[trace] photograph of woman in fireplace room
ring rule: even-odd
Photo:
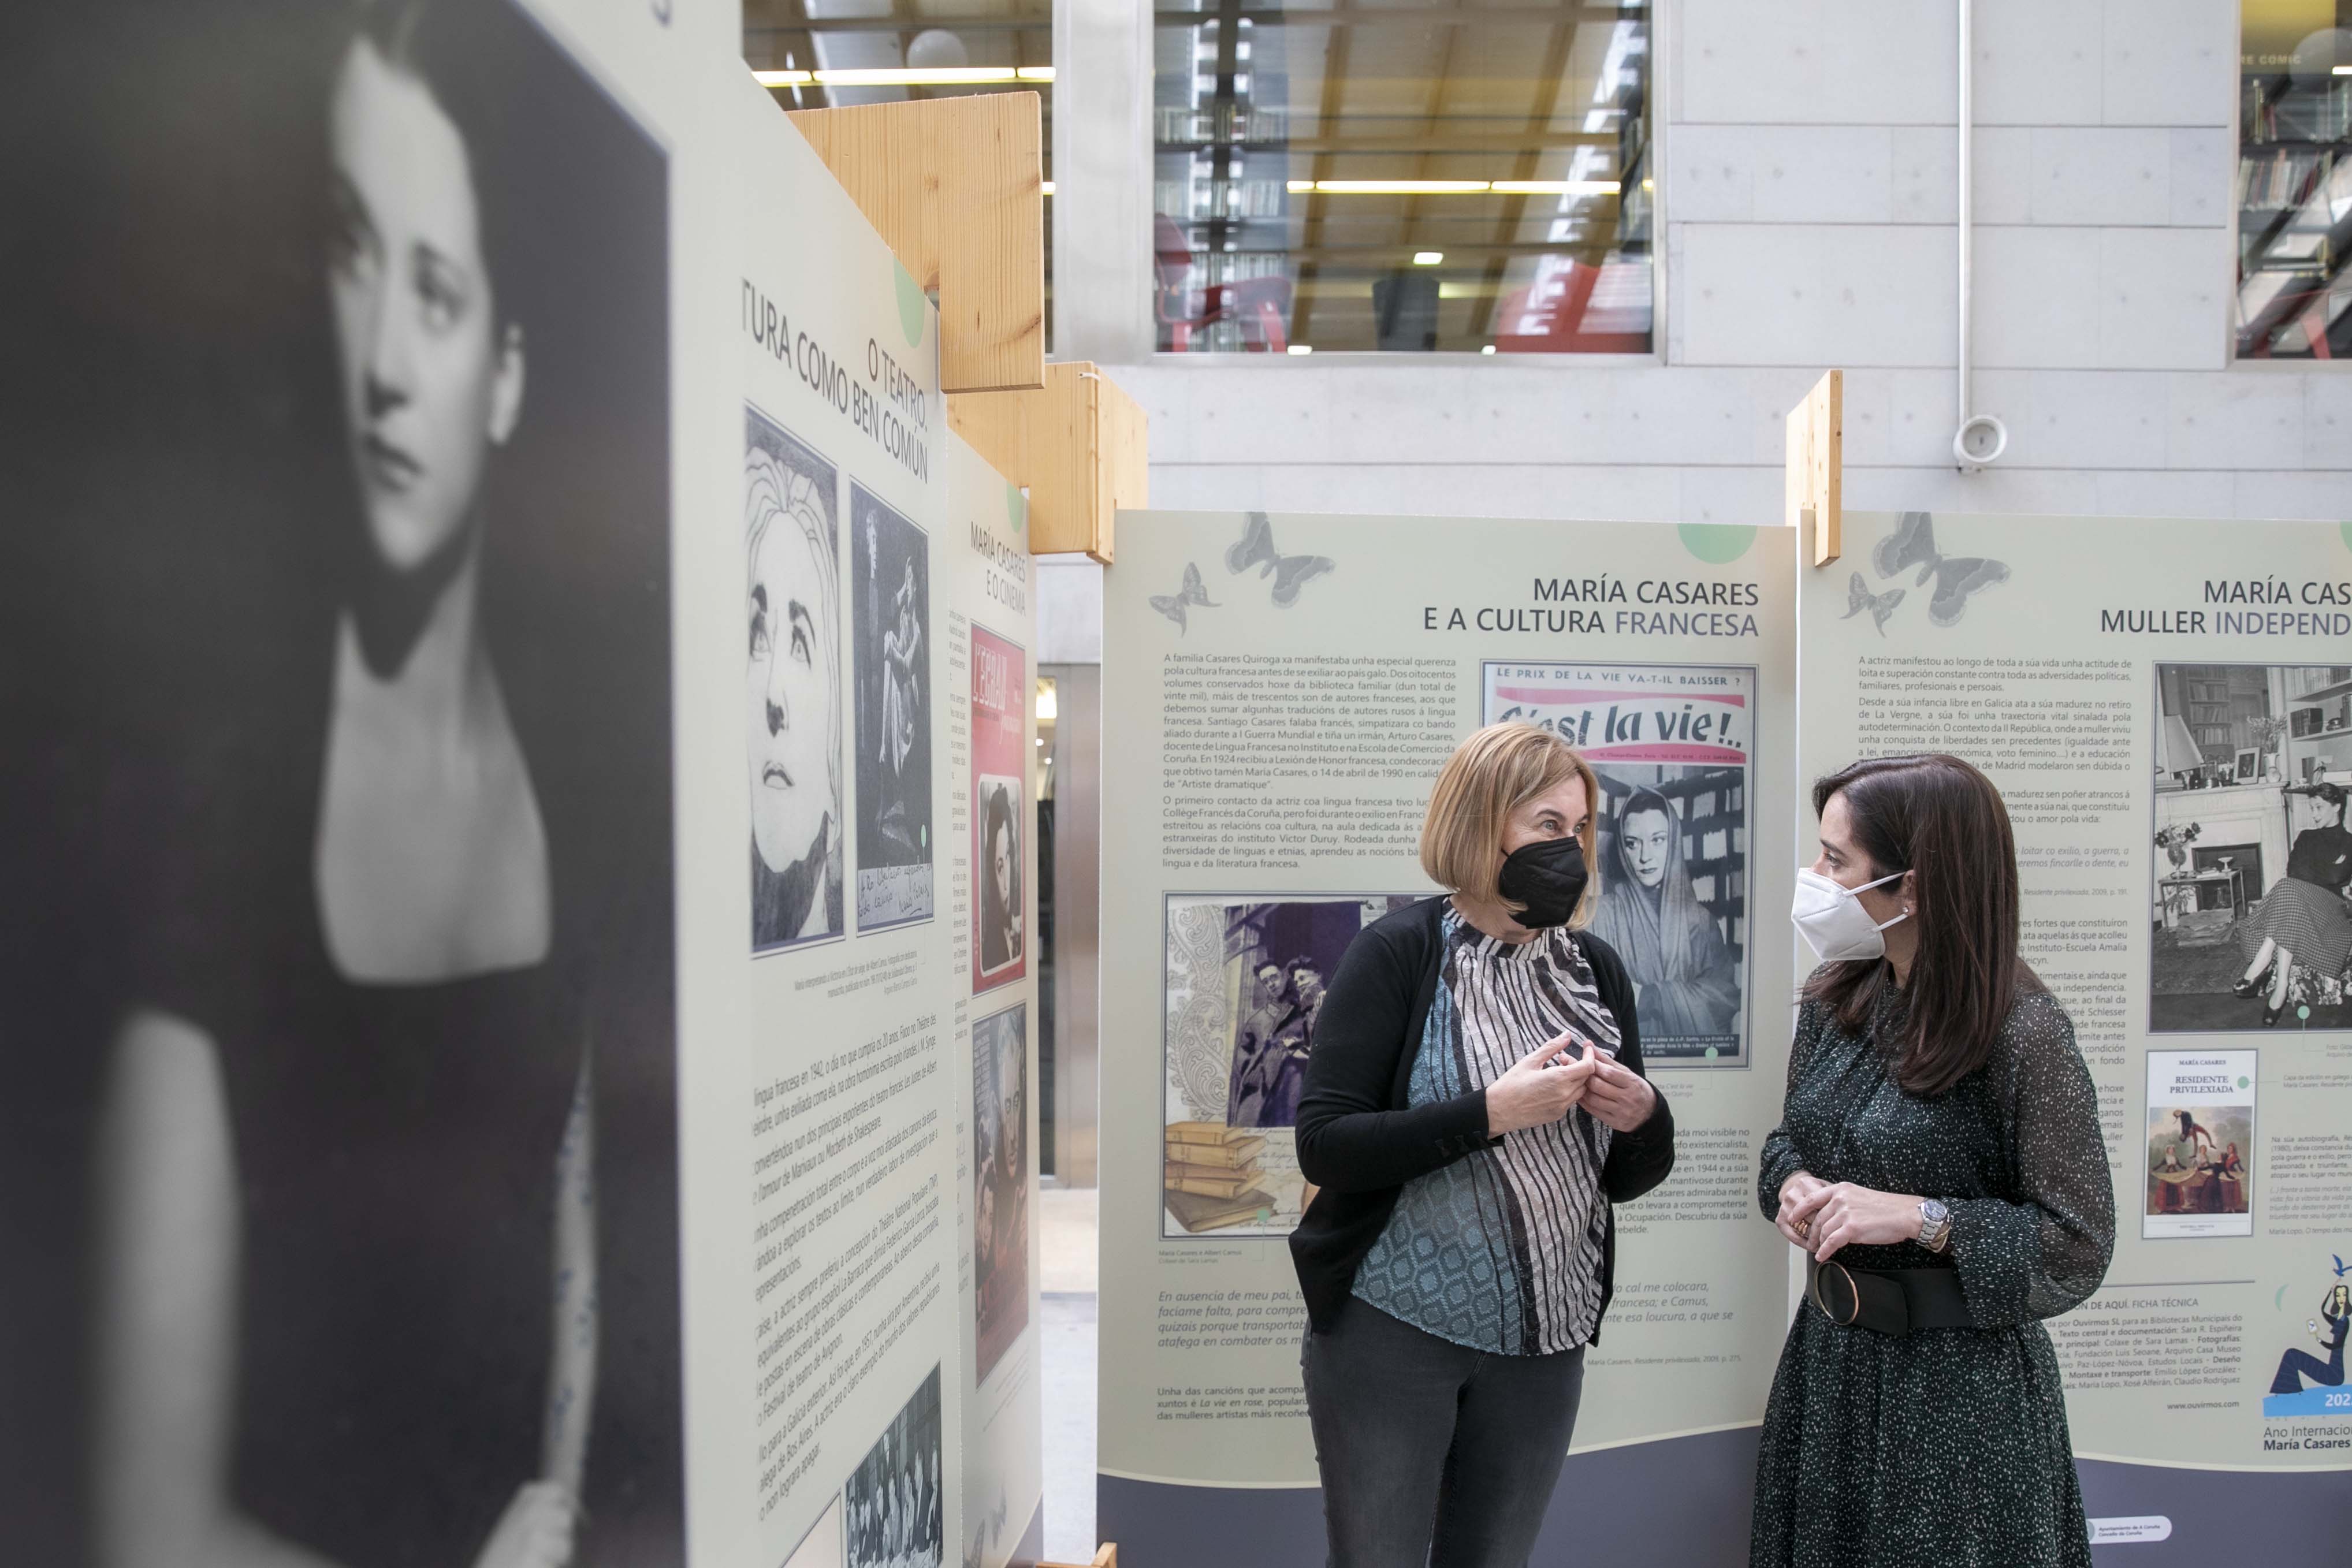
[[[2158,664],[2154,746],[2155,790],[2149,899],[2152,951],[2150,1032],[2240,1032],[2352,1029],[2352,835],[2344,820],[2352,790],[2352,665]]]

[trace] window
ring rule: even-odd
[[[1049,199],[1053,192],[1052,0],[961,0],[955,10],[899,8],[874,0],[743,0],[742,49],[745,60],[786,110],[794,110],[997,91],[1037,91],[1042,95],[1043,176]],[[1049,204],[1045,242],[1047,348],[1051,349],[1053,254]]]
[[[2344,267],[2352,240],[2352,5],[2345,0],[2243,0],[2242,10],[2238,282],[2235,342],[2241,358],[2336,359],[2352,353],[2352,279]]]
[[[1174,352],[1385,350],[1645,353],[1653,345],[1650,7],[1521,0],[1316,0],[1276,7],[1257,0],[1161,0],[1155,28],[1155,310],[1159,348]]]

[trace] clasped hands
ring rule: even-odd
[[[1488,1134],[1497,1135],[1557,1122],[1579,1105],[1614,1131],[1630,1134],[1646,1122],[1655,1104],[1655,1092],[1643,1078],[1571,1030],[1539,1045],[1486,1088]],[[1581,1046],[1582,1054],[1570,1060],[1570,1047]]]
[[[1775,1225],[1790,1242],[1824,1261],[1849,1244],[1889,1245],[1917,1239],[1921,1229],[1920,1198],[1915,1196],[1887,1193],[1849,1183],[1828,1183],[1801,1169],[1782,1183]]]

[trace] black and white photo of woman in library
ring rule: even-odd
[[[2352,792],[2352,666],[2197,665],[2158,665],[2154,823],[2150,853],[2151,1032],[2222,1032],[2352,1029],[2352,836],[2344,819]]]
[[[181,411],[211,428],[222,473],[173,475],[186,499],[168,522],[207,539],[206,557],[170,585],[116,584],[143,600],[136,644],[93,654],[92,677],[149,696],[158,654],[191,663],[152,747],[96,742],[107,799],[140,801],[149,852],[121,904],[127,954],[97,1118],[89,1558],[107,1568],[182,1563],[535,1568],[578,1562],[683,1562],[677,1370],[677,1210],[670,898],[667,172],[663,156],[519,9],[481,0],[385,0],[340,12],[332,37],[301,16],[241,16],[285,74],[252,85],[318,128],[319,147],[232,145],[218,155],[283,177],[232,250],[282,220],[285,272],[263,267],[232,283],[289,322],[286,359],[244,371],[294,413],[275,428],[237,431],[232,405]],[[139,463],[110,427],[99,448]]]
[[[1638,769],[1659,776],[1656,782],[1627,784],[1624,767],[1601,776],[1614,809],[1601,851],[1601,894],[1592,929],[1622,956],[1633,983],[1644,1051],[1654,1060],[1736,1058],[1740,1052],[1743,993],[1738,958],[1708,902],[1739,909],[1742,896],[1714,884],[1738,877],[1745,870],[1745,847],[1733,841],[1731,826],[1711,823],[1701,831],[1723,841],[1713,846],[1707,901],[1702,901],[1685,841],[1695,835],[1674,798],[1727,799],[1744,787],[1747,770],[1665,765]]]

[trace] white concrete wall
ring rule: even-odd
[[[1150,352],[1149,282],[1149,10],[1139,0],[1062,0],[1057,37],[1057,352],[1100,361],[1150,410],[1154,506],[1742,522],[1779,521],[1782,415],[1826,365],[1846,368],[1846,500],[1856,508],[2312,517],[2352,517],[2352,367],[2230,362],[2237,13],[2236,0],[1977,0],[1975,405],[2009,425],[2009,454],[1988,472],[1956,473],[1956,16],[1953,0],[1661,0],[1665,298],[1661,357],[1600,363],[1545,356],[1155,356]]]

